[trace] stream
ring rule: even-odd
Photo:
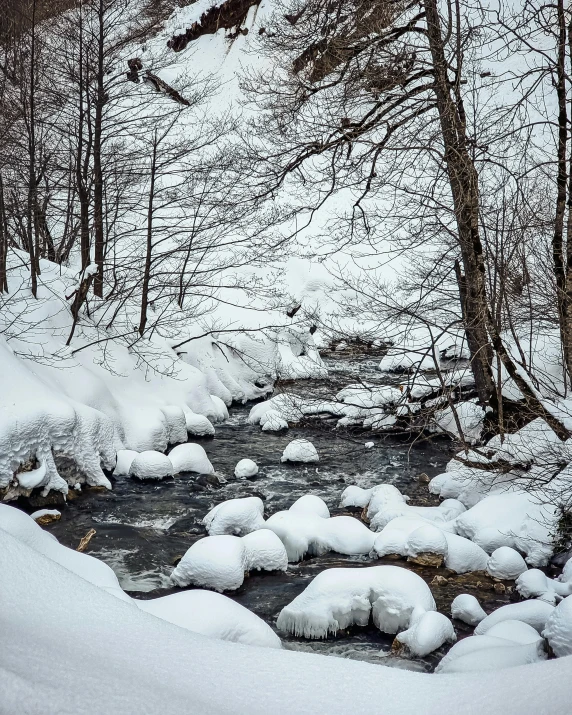
[[[349,512],[359,518],[359,513],[338,508],[341,491],[351,483],[367,488],[387,481],[411,497],[410,504],[429,505],[438,503],[418,477],[421,472],[431,477],[443,471],[452,453],[452,445],[446,439],[407,441],[404,437],[374,434],[361,430],[336,430],[335,420],[317,418],[281,433],[267,433],[246,421],[252,404],[231,406],[229,420],[217,426],[214,438],[190,438],[203,445],[221,481],[189,473],[159,482],[140,482],[125,476],[114,480],[113,491],[86,488],[80,493],[72,492],[60,520],[46,526],[64,545],[76,548],[81,538],[91,529],[97,530],[86,551],[110,565],[115,571],[123,589],[136,598],[154,598],[176,591],[167,580],[176,562],[197,539],[207,535],[200,521],[212,507],[228,498],[258,496],[265,502],[265,516],[289,507],[301,495],[311,493],[324,498],[333,516]],[[323,569],[333,567],[361,567],[388,563],[412,569],[430,583],[439,611],[450,617],[450,603],[457,594],[466,592],[474,594],[488,613],[511,600],[510,590],[495,592],[491,578],[482,574],[454,575],[442,568],[424,567],[386,558],[373,561],[366,557],[349,557],[331,553],[289,565],[287,573],[252,572],[239,590],[225,594],[260,616],[275,629],[278,613]],[[393,636],[384,635],[371,625],[366,628],[355,628],[324,641],[310,641],[279,633],[286,648],[361,660],[384,665],[431,672],[447,650],[447,646],[422,659],[410,659],[392,651]],[[335,355],[326,359],[331,376],[324,380],[306,380],[277,386],[277,390],[332,399],[337,391],[358,378],[384,385],[389,381],[376,370],[379,360]],[[290,441],[301,436],[314,442],[321,462],[310,465],[280,464],[281,452]],[[238,480],[233,475],[236,463],[247,456],[259,465],[259,472],[254,478]],[[459,638],[472,633],[470,626],[454,622]],[[436,574],[447,580],[438,584],[431,584]],[[370,450],[363,447],[366,440],[376,443]]]

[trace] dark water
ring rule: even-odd
[[[62,512],[61,520],[47,527],[64,544],[75,548],[88,529],[97,530],[86,551],[111,565],[125,590],[135,597],[150,598],[172,592],[167,579],[175,563],[196,540],[207,534],[199,522],[213,506],[231,497],[260,496],[265,502],[266,516],[288,507],[299,497],[310,492],[324,498],[333,516],[345,512],[338,508],[341,491],[352,483],[366,488],[386,481],[394,484],[411,497],[411,504],[433,504],[437,502],[418,479],[420,472],[432,476],[442,471],[451,454],[447,441],[406,443],[402,438],[336,430],[334,421],[317,419],[282,433],[266,433],[246,422],[251,406],[235,406],[227,423],[217,426],[214,439],[194,439],[205,447],[218,475],[227,481],[218,488],[199,475],[186,475],[156,483],[142,483],[124,476],[116,481],[112,491],[86,490],[73,498]],[[392,562],[413,569],[430,583],[436,574],[447,577],[447,583],[431,586],[440,611],[449,615],[451,600],[461,592],[474,593],[488,612],[509,601],[509,594],[492,591],[492,581],[484,575],[452,576],[443,569],[414,566],[407,563],[330,554],[290,565],[286,573],[252,573],[239,590],[229,595],[274,626],[280,610],[305,588],[311,579],[325,568],[343,566],[360,567]],[[418,670],[432,670],[446,649],[419,660],[403,659],[391,652],[392,639],[372,627],[341,634],[326,641],[307,641],[280,634],[287,647]],[[332,378],[320,381],[306,381],[277,387],[309,395],[332,396],[337,389],[358,377],[365,380],[382,380],[375,372],[377,361],[357,360],[350,362],[330,359]],[[279,459],[286,444],[299,436],[312,440],[321,456],[317,465],[282,465]],[[238,480],[232,475],[237,461],[246,457],[256,460],[260,472],[252,479]],[[459,637],[472,630],[456,622]],[[374,449],[364,449],[365,441],[375,441]]]

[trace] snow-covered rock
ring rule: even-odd
[[[486,569],[490,576],[498,579],[513,580],[517,579],[528,568],[522,556],[514,549],[504,545],[493,552],[488,560]]]
[[[440,557],[441,562],[448,556],[448,544],[444,532],[429,524],[416,528],[409,536],[407,543],[407,555],[409,559],[419,561],[421,557],[435,556]],[[433,565],[439,566],[440,562]]]
[[[370,528],[374,531],[381,531],[389,522],[398,517],[403,516],[416,516],[430,521],[441,522],[445,522],[454,519],[466,510],[463,504],[459,501],[455,499],[446,499],[438,506],[433,507],[411,506],[401,500],[388,503],[377,510],[370,523]]]
[[[572,655],[572,596],[568,596],[561,601],[556,608],[553,609],[548,618],[542,635],[546,638],[551,649],[557,657]]]
[[[186,443],[175,446],[169,454],[175,473],[188,472],[193,472],[201,474],[214,474],[214,469],[204,449],[201,445],[192,443]]]
[[[469,625],[474,626],[478,625],[487,615],[480,605],[476,597],[470,594],[459,594],[453,601],[451,605],[451,614],[454,619],[460,620]]]
[[[489,615],[479,623],[475,629],[475,634],[478,635],[486,634],[491,627],[505,620],[516,620],[527,623],[541,633],[554,610],[554,606],[543,601],[539,600],[532,600],[521,602],[508,604],[499,608]]]
[[[547,658],[541,641],[525,644],[519,644],[501,638],[485,636],[473,636],[462,640],[454,646],[439,664],[436,670],[437,673],[461,673],[502,670],[522,665],[538,662]]]
[[[280,612],[277,622],[279,630],[308,638],[323,638],[354,625],[366,626],[372,616],[374,624],[383,632],[394,634],[406,629],[427,611],[435,610],[435,603],[429,588],[422,578],[410,571],[394,566],[375,566],[355,569],[343,568],[327,569],[314,578],[307,588]]]
[[[289,511],[292,511],[301,513],[312,514],[326,519],[330,518],[330,513],[325,501],[316,495],[308,494],[297,499],[289,508]]]
[[[246,458],[240,460],[237,464],[235,468],[234,473],[237,478],[246,478],[251,477],[257,474],[259,470],[258,466],[253,460]]]
[[[255,614],[226,596],[215,592],[200,590],[189,590],[150,600],[134,601],[141,610],[182,628],[216,639],[268,648],[281,648],[281,642],[270,626]]]
[[[450,620],[442,614],[436,611],[427,611],[414,621],[407,630],[398,633],[396,640],[407,648],[410,654],[417,657],[423,657],[436,650],[446,643],[456,642],[456,633]]]
[[[305,439],[296,439],[289,443],[284,450],[281,458],[281,462],[295,462],[310,463],[319,461],[319,456],[317,450],[311,442]]]
[[[117,452],[116,463],[113,473],[114,476],[128,476],[130,473],[131,466],[138,453],[133,450],[120,450]]]
[[[316,556],[332,551],[347,555],[353,555],[368,554],[371,550],[375,536],[363,523],[353,517],[341,516],[330,518],[325,518],[310,512],[293,510],[276,512],[266,522],[265,527],[275,532],[283,542],[290,562],[296,562],[302,559],[305,555]]]
[[[370,491],[370,498],[368,504],[367,517],[370,522],[373,521],[378,512],[390,505],[401,505],[406,503],[409,499],[408,495],[403,495],[398,488],[391,484],[381,484],[373,487]],[[343,493],[342,498],[343,501]]]
[[[241,536],[265,527],[264,514],[264,505],[260,497],[247,497],[227,500],[215,506],[204,518],[202,522],[210,535],[222,535],[227,534]]]
[[[43,526],[53,521],[59,520],[61,517],[61,512],[56,509],[41,509],[34,512],[29,516],[40,525]]]
[[[159,452],[150,450],[139,453],[133,460],[130,469],[130,475],[142,480],[158,480],[173,476],[174,472],[174,467],[169,457]]]
[[[266,528],[263,528],[249,533],[242,537],[242,541],[246,551],[246,570],[286,571],[288,566],[288,559],[286,550],[280,538],[272,531]]]
[[[549,603],[554,604],[561,599],[572,594],[572,583],[565,583],[557,580],[551,579],[538,569],[530,569],[521,574],[516,580],[516,589],[523,598],[534,598],[541,599]]]
[[[487,636],[505,639],[518,644],[522,644],[535,643],[542,640],[542,635],[539,634],[537,630],[527,623],[516,620],[504,620],[489,628],[487,632]]]
[[[523,492],[493,494],[484,498],[457,518],[456,525],[459,534],[472,540],[490,554],[501,546],[509,546],[526,554],[526,562],[531,566],[545,566],[553,552],[553,541],[552,534],[556,525],[557,515],[556,507],[541,504],[532,496]]]
[[[171,574],[171,580],[180,587],[191,585],[206,587],[220,592],[239,588],[243,584],[245,572],[252,570],[286,570],[288,564],[285,548],[276,535],[267,529],[262,529],[241,538],[229,535],[220,535],[210,536],[200,539],[191,546]]]
[[[213,436],[215,433],[215,428],[208,418],[203,415],[194,413],[189,410],[185,412],[186,428],[188,433],[194,436]]]

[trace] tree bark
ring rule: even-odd
[[[98,15],[97,61],[96,80],[97,85],[96,92],[93,151],[94,189],[94,257],[97,268],[93,284],[94,294],[98,297],[103,298],[103,269],[105,246],[103,219],[103,176],[101,160],[102,141],[103,108],[105,101],[104,78],[104,32],[105,4],[103,0],[99,0]]]

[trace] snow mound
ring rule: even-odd
[[[214,474],[214,469],[204,449],[201,445],[192,443],[186,443],[175,446],[169,454],[175,473],[188,472],[193,472],[201,474]]]
[[[325,501],[316,495],[308,494],[301,497],[289,507],[289,511],[311,514],[327,519],[330,518],[330,513]]]
[[[252,570],[287,570],[287,559],[284,547],[278,538],[265,528],[241,538],[229,535],[208,536],[197,541],[189,548],[171,575],[171,580],[180,587],[191,585],[207,587],[219,592],[238,589],[243,584],[245,572]]]
[[[505,639],[518,644],[527,644],[542,641],[542,637],[537,630],[525,622],[516,620],[504,620],[491,627],[487,632],[487,636]]]
[[[215,592],[199,590],[189,590],[187,591],[145,601],[134,601],[141,610],[163,620],[190,631],[221,640],[269,648],[281,648],[281,642],[270,626],[255,614],[226,596]]]
[[[388,506],[398,507],[405,503],[409,498],[401,493],[399,489],[393,485],[389,484],[380,484],[368,489],[364,489],[358,486],[353,485],[346,488],[342,493],[340,501],[340,506],[344,508],[349,507],[368,508],[367,517],[370,521],[375,517],[378,511]]]
[[[446,643],[448,643],[456,641],[456,634],[451,622],[447,617],[440,613],[435,611],[426,611],[420,618],[416,619],[410,627],[396,636],[396,640],[401,644],[405,646],[411,655],[418,657],[423,657],[436,650]]]
[[[434,418],[433,432],[444,432],[456,438],[460,437],[470,444],[474,444],[480,440],[482,432],[485,413],[481,406],[472,401],[464,401],[454,407],[463,433],[460,435],[453,411],[451,407],[436,411]]]
[[[556,608],[551,613],[547,620],[546,625],[542,634],[547,640],[550,647],[557,657],[572,655],[572,597],[568,596],[562,600]]]
[[[251,477],[257,474],[259,470],[258,466],[253,460],[246,458],[240,460],[237,464],[235,468],[234,473],[237,478],[246,478]]]
[[[541,566],[546,565],[553,552],[553,540],[551,536],[556,525],[557,515],[556,507],[540,504],[530,495],[522,492],[491,494],[457,517],[456,522],[458,533],[472,540],[490,554],[501,546],[508,546],[526,554],[526,562],[531,566]]]
[[[426,554],[437,555],[446,558],[448,554],[448,545],[447,540],[443,532],[431,524],[427,524],[416,529],[410,534],[407,543],[407,554],[410,559],[416,559],[422,555]]]
[[[186,429],[189,434],[196,436],[213,436],[215,433],[215,428],[206,416],[194,413],[189,410],[185,411],[185,412]]]
[[[281,462],[297,462],[310,463],[319,461],[319,456],[316,449],[312,443],[305,439],[296,439],[289,443],[286,447],[281,458]]]
[[[498,579],[513,580],[517,579],[528,568],[525,561],[519,553],[511,547],[504,546],[497,549],[493,552],[488,560],[486,570],[493,577]]]
[[[287,571],[288,559],[286,550],[280,538],[272,531],[266,528],[251,532],[241,538],[246,551],[246,570]]]
[[[502,670],[522,665],[538,662],[547,658],[541,641],[525,644],[519,644],[501,638],[485,636],[475,636],[464,639],[454,646],[438,665],[435,673],[461,673]]]
[[[248,534],[259,529],[265,528],[264,515],[264,505],[260,497],[247,497],[227,500],[216,506],[205,516],[202,522],[210,536],[228,534],[238,536]]]
[[[307,555],[314,556],[321,555],[329,551],[333,551],[346,555],[370,554],[375,536],[363,523],[352,517],[346,516],[341,516],[330,518],[324,518],[312,512],[294,510],[277,512],[268,519],[265,526],[275,532],[283,542],[287,552],[289,562],[297,562]]]
[[[410,571],[394,566],[375,566],[355,569],[345,568],[328,569],[316,576],[305,590],[281,611],[277,621],[277,629],[307,638],[323,638],[354,625],[363,626],[367,625],[371,616],[375,625],[383,632],[393,634],[408,628],[427,611],[435,611],[435,603],[429,588],[422,578]]]
[[[539,598],[549,603],[554,604],[563,598],[572,594],[572,583],[565,583],[557,580],[551,579],[538,569],[530,569],[521,574],[516,580],[516,589],[523,598]]]
[[[402,516],[416,516],[430,521],[441,522],[445,522],[454,519],[466,510],[463,504],[459,501],[455,499],[446,499],[438,506],[431,507],[415,506],[411,506],[402,501],[393,502],[386,504],[380,508],[370,522],[370,528],[374,531],[380,531],[391,521],[395,518]]]
[[[139,454],[133,450],[120,450],[117,452],[116,463],[113,473],[114,476],[128,476],[130,473],[131,466],[134,460]]]
[[[475,626],[483,620],[487,615],[480,605],[476,597],[470,594],[459,594],[453,601],[451,605],[451,614],[454,619],[460,620],[469,625]]]
[[[142,480],[158,480],[173,476],[174,472],[174,467],[169,457],[159,452],[149,450],[138,454],[133,460],[130,467],[130,475]]]
[[[505,620],[514,620],[521,621],[528,624],[541,633],[554,610],[554,606],[543,601],[539,600],[534,600],[508,604],[498,609],[489,615],[478,624],[475,630],[476,635],[486,634],[491,627]]]

